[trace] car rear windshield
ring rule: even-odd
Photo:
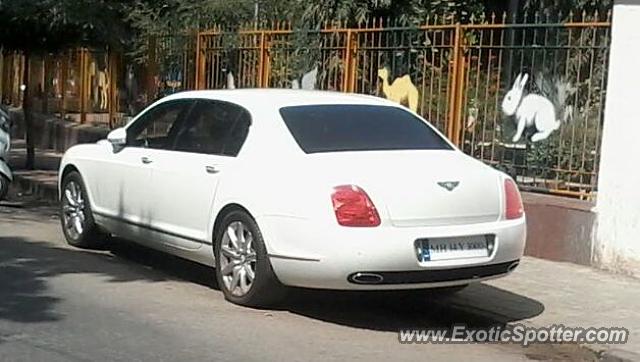
[[[451,150],[451,146],[428,125],[417,117],[412,114],[397,107],[368,105],[307,105],[280,108],[280,113],[289,130],[301,148],[306,153],[349,151],[400,150]]]

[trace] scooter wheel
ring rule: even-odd
[[[9,186],[10,182],[8,178],[3,175],[0,175],[0,200],[6,199],[5,198],[9,190]]]

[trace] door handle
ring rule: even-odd
[[[205,169],[207,173],[211,174],[215,174],[221,171],[214,166],[206,166]]]
[[[150,158],[146,157],[142,157],[141,160],[143,164],[149,164],[153,162]]]

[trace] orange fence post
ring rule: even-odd
[[[155,77],[157,76],[156,55],[157,50],[156,47],[156,39],[154,35],[149,38],[149,50],[147,66],[146,92],[147,96],[147,103],[153,101],[156,96],[157,91]]]
[[[463,122],[463,106],[465,87],[466,70],[465,66],[466,62],[466,57],[464,39],[464,33],[461,29],[460,34],[458,48],[458,69],[456,73],[457,74],[456,95],[455,93],[456,101],[455,106],[454,133],[454,137],[456,145],[461,146],[462,144]]]
[[[63,119],[66,114],[66,90],[68,74],[68,70],[70,59],[70,52],[66,52],[61,54],[62,59],[61,64],[62,69],[61,70],[60,89],[61,95],[59,109],[60,114]]]
[[[353,35],[353,30],[349,29],[347,31],[347,37],[345,46],[344,63],[345,68],[343,78],[343,92],[354,92],[355,88],[356,75],[357,69],[356,61],[357,49],[357,43],[356,39]]]
[[[459,135],[460,125],[460,111],[461,103],[458,98],[462,95],[463,78],[462,70],[460,66],[462,56],[461,54],[462,30],[461,26],[458,22],[455,27],[453,51],[452,68],[451,78],[450,80],[451,84],[449,96],[449,117],[446,129],[447,136],[452,142],[458,146],[460,145]]]
[[[260,38],[260,46],[259,69],[259,86],[266,89],[269,85],[270,59],[269,51],[269,47],[267,43],[266,31],[261,31]]]
[[[184,90],[189,89],[197,89],[197,55],[199,52],[197,45],[199,37],[199,31],[193,31],[188,34],[188,37],[184,51],[183,68],[183,83],[182,87]],[[190,68],[192,64],[193,68]],[[192,43],[195,41],[196,44]]]
[[[204,76],[203,71],[204,63],[202,55],[201,42],[201,34],[197,32],[196,37],[196,47],[195,70],[195,89],[198,90],[203,89],[204,80],[203,78]]]
[[[80,59],[79,63],[80,71],[80,107],[80,123],[84,124],[87,119],[86,115],[87,109],[87,88],[88,84],[87,79],[87,58],[86,49],[83,48],[79,50],[80,54]]]
[[[260,41],[259,54],[257,68],[258,66],[258,81],[257,83],[259,87],[263,87],[264,71],[263,65],[264,61],[264,49],[265,37],[265,33],[263,30],[260,34]]]
[[[117,56],[111,51],[109,51],[108,56],[108,68],[107,72],[108,86],[108,99],[107,106],[108,104],[109,122],[109,127],[113,129],[116,124],[115,117],[117,110],[118,102],[117,89],[117,69],[118,71]]]

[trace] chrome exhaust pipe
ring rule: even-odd
[[[349,276],[348,280],[353,283],[358,284],[378,284],[382,283],[384,279],[382,275],[377,274],[373,273],[367,273],[359,272],[353,274]]]
[[[516,261],[512,263],[508,266],[507,271],[509,273],[510,273],[519,265],[519,261]]]

